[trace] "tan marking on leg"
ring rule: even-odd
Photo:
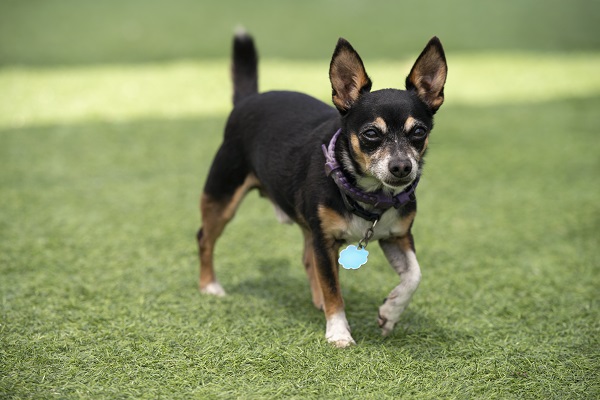
[[[315,264],[315,259],[312,234],[309,230],[303,229],[304,239],[304,246],[303,261],[310,284],[313,304],[318,309],[323,309],[323,295],[317,276]]]
[[[321,223],[321,228],[326,237],[334,239],[339,239],[344,235],[342,234],[348,230],[348,222],[341,214],[334,210],[323,205],[318,206],[318,213],[319,219]]]
[[[317,299],[322,301],[323,309],[326,319],[326,340],[337,347],[346,347],[355,343],[351,335],[350,330],[345,314],[339,279],[339,266],[337,261],[339,248],[339,244],[329,232],[325,236],[323,243],[316,243],[313,234],[312,238],[313,269],[320,292],[321,296]],[[330,222],[337,223],[341,223],[340,216],[332,210],[325,207],[320,207],[321,214],[325,213],[330,218]]]
[[[252,174],[247,176],[244,182],[234,193],[230,198],[223,200],[216,200],[204,193],[201,199],[202,228],[198,235],[198,240],[200,260],[200,272],[199,287],[202,292],[220,295],[224,294],[215,277],[213,261],[214,248],[217,240],[222,233],[226,225],[233,217],[239,205],[247,192],[251,189],[259,186],[259,180]]]
[[[317,274],[319,285],[322,289],[323,303],[323,309],[326,319],[326,339],[335,346],[341,348],[347,347],[356,343],[351,335],[350,328],[346,318],[344,303],[341,292],[339,280],[339,267],[337,261],[337,256],[339,247],[333,240],[325,245],[329,248],[327,265],[316,266]],[[333,282],[326,272],[330,269],[333,276]],[[316,262],[319,260],[315,257]]]
[[[412,242],[411,237],[410,235],[406,235],[397,239],[397,243],[400,249],[405,252],[412,252],[413,250],[413,246]]]
[[[314,264],[313,265],[320,290],[324,313],[327,321],[326,330],[326,339],[337,347],[346,347],[355,343],[351,335],[350,330],[345,314],[339,279],[339,269],[338,260],[339,244],[338,240],[348,228],[348,222],[340,213],[321,204],[318,208],[318,213],[324,238],[324,243],[315,243],[313,238],[312,247]]]
[[[244,197],[250,189],[256,188],[260,186],[260,182],[253,174],[249,174],[246,178],[244,182],[235,192],[226,208],[225,208],[223,217],[224,216],[228,222],[233,218],[238,207]]]
[[[323,298],[323,308],[327,319],[332,315],[344,310],[344,304],[340,289],[339,278],[339,266],[337,261],[339,248],[339,245],[333,237],[326,239],[326,243],[321,244],[320,247],[327,249],[327,260],[320,260],[314,252],[314,264],[317,278]],[[319,261],[325,265],[318,265]],[[317,251],[313,247],[313,252]]]
[[[403,237],[407,235],[416,216],[416,210],[404,217],[399,219],[398,219],[396,223],[391,227],[390,231],[393,236],[398,237]]]
[[[327,318],[336,313],[344,310],[344,305],[339,282],[339,268],[337,260],[338,256],[338,246],[335,246],[335,248],[330,250],[328,255],[329,257],[328,263],[333,269],[334,287],[331,286],[331,282],[326,275],[319,273],[317,275],[320,287],[322,288],[324,311]],[[317,268],[318,272],[322,271],[322,268]]]

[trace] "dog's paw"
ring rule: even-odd
[[[328,342],[330,343],[337,348],[346,348],[350,346],[355,345],[356,343],[352,337],[348,335],[347,337],[341,338],[327,338]]]
[[[391,321],[388,320],[379,314],[378,319],[378,324],[379,326],[382,330],[382,336],[387,336],[393,331],[395,324],[395,322]]]
[[[205,294],[214,295],[212,296],[222,297],[226,295],[225,291],[219,283],[215,281],[200,289],[201,293]]]
[[[378,320],[378,324],[382,330],[382,335],[385,336],[389,335],[393,330],[396,323],[399,319],[405,307],[400,307],[392,305],[390,301],[386,300],[383,305],[381,305],[379,309]]]
[[[356,344],[354,340],[351,335],[349,326],[346,319],[345,314],[341,312],[330,317],[327,322],[326,335],[326,340],[333,345],[338,348],[344,348]]]

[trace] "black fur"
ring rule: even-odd
[[[238,104],[241,99],[250,95],[258,92],[258,56],[252,38],[242,32],[235,36],[233,43],[233,52],[232,77],[234,89],[233,101],[234,105]]]

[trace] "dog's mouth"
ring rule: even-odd
[[[414,180],[414,178],[410,177],[409,177],[401,179],[392,178],[388,178],[381,181],[384,186],[395,191],[399,191],[404,189],[410,185]]]
[[[403,190],[415,181],[412,177],[402,178],[404,179],[389,177],[385,177],[384,179],[378,178],[374,176],[364,176],[358,179],[358,185],[364,190],[369,192],[370,191],[386,190],[393,194],[398,193]]]

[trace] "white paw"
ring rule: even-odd
[[[326,340],[333,345],[338,348],[345,348],[356,344],[356,343],[353,338],[349,335],[346,337],[337,339],[329,338]]]
[[[339,348],[344,348],[356,344],[350,333],[349,325],[348,324],[344,313],[342,312],[332,316],[327,320],[326,337],[327,341],[335,346]]]
[[[202,294],[208,294],[213,295],[218,297],[222,297],[226,295],[226,294],[224,290],[221,285],[217,282],[212,282],[205,287],[200,290]]]
[[[399,319],[401,315],[405,308],[405,306],[395,306],[390,303],[392,302],[388,300],[379,308],[378,323],[382,330],[382,335],[385,336],[389,335],[392,331],[396,323]]]
[[[387,336],[393,331],[395,324],[395,322],[389,321],[379,316],[378,321],[378,323],[382,330],[382,336]]]

